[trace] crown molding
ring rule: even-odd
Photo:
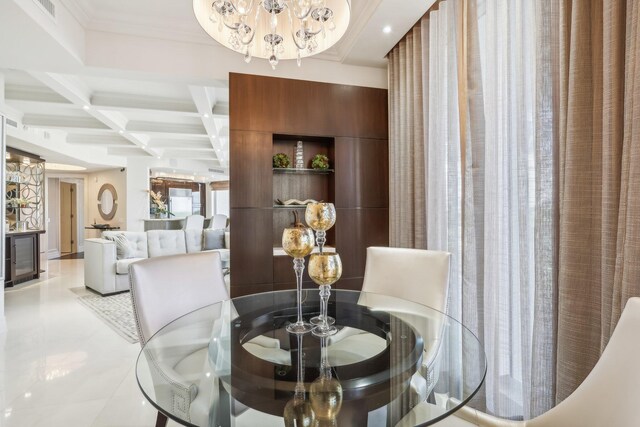
[[[339,59],[342,63],[350,53],[360,36],[362,32],[382,1],[383,0],[367,0],[363,9],[357,12],[358,18],[350,24],[350,29],[340,42],[336,45],[337,55],[340,59]],[[355,13],[352,10],[352,19]]]
[[[86,30],[91,20],[91,15],[84,0],[59,0],[60,2],[78,22]]]

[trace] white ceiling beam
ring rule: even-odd
[[[36,87],[32,86],[12,85],[7,85],[5,88],[5,96],[6,100],[29,102],[54,105],[59,106],[60,104],[67,105],[73,105],[70,101],[57,93],[47,88]]]
[[[147,157],[151,156],[148,151],[137,147],[107,147],[107,153],[110,155],[129,157]],[[153,156],[158,157],[155,153]]]
[[[131,142],[115,133],[111,135],[101,135],[79,134],[69,134],[67,137],[66,142],[70,144],[83,145],[108,146],[115,146],[132,147],[133,145]]]
[[[193,101],[201,117],[203,125],[210,139],[213,148],[221,165],[228,165],[227,154],[224,150],[220,140],[218,128],[214,114],[214,109],[217,103],[215,93],[215,89],[199,86],[189,86]]]
[[[118,133],[141,149],[145,151],[148,155],[158,157],[160,154],[152,150],[147,147],[148,140],[147,136],[142,137],[134,133],[125,132],[126,118],[117,112],[101,111],[90,106],[91,93],[90,89],[84,86],[79,80],[63,75],[53,73],[37,72],[29,72],[32,76],[72,103],[82,108],[92,117]]]
[[[28,114],[24,114],[22,121],[23,125],[34,128],[53,129],[61,129],[75,131],[89,130],[112,131],[108,126],[98,120],[91,117],[79,117],[52,115]]]
[[[192,159],[196,160],[213,161],[219,164],[219,160],[216,155],[217,154],[210,147],[208,151],[182,150],[164,150],[163,157],[169,158]]]
[[[152,138],[149,142],[149,146],[152,148],[176,148],[188,150],[213,150],[209,141],[208,138],[184,138],[179,140],[171,139],[166,139]]]
[[[198,112],[194,106],[190,101],[184,101],[167,98],[142,96],[100,92],[95,92],[91,98],[91,104],[96,108],[102,110],[137,111],[169,113],[175,115],[186,117],[198,117]]]
[[[199,124],[191,124],[165,123],[142,121],[136,121],[132,120],[127,123],[126,130],[128,132],[138,132],[153,135],[162,135],[169,134],[187,136],[202,136],[206,138],[207,134],[203,126]]]

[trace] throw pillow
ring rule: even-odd
[[[204,229],[204,246],[203,250],[223,249],[225,248],[224,241],[224,229]]]
[[[115,242],[116,246],[117,259],[126,259],[133,258],[133,253],[135,249],[129,241],[124,234],[121,233],[105,236],[106,240],[111,240]]]

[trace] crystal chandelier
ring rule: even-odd
[[[243,54],[248,64],[254,56],[267,59],[274,70],[280,60],[296,59],[299,67],[303,58],[317,54],[327,49],[339,41],[346,31],[350,18],[350,0],[213,0],[193,0],[194,13],[199,23],[208,34],[224,46]]]

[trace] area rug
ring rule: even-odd
[[[139,341],[130,294],[128,292],[104,297],[90,292],[83,288],[73,288],[72,291],[78,295],[78,301],[89,309],[94,313],[116,332],[130,343],[135,343]]]

